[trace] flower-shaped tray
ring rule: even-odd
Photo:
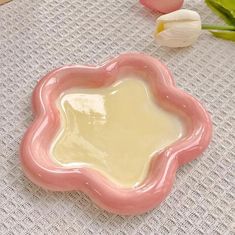
[[[208,114],[199,102],[194,98],[176,87],[173,79],[170,73],[166,67],[156,59],[147,55],[139,53],[127,53],[110,60],[100,66],[95,67],[91,66],[81,66],[75,65],[59,68],[49,73],[39,81],[34,91],[32,100],[35,117],[33,122],[28,129],[21,143],[21,160],[24,172],[35,184],[51,190],[60,191],[64,191],[79,190],[84,192],[97,204],[101,207],[114,213],[121,214],[136,214],[143,213],[155,207],[166,198],[172,187],[177,169],[183,164],[193,160],[201,154],[208,145],[211,138],[212,128],[211,122]],[[60,114],[56,105],[56,101],[60,95],[68,89],[81,87],[90,88],[98,88],[111,85],[119,79],[120,75],[131,72],[137,74],[143,78],[149,85],[154,96],[157,100],[161,107],[180,116],[184,122],[185,130],[185,135],[168,147],[153,156],[149,167],[147,177],[140,185],[130,188],[123,188],[115,184],[99,172],[93,169],[86,167],[64,167],[55,163],[50,156],[50,147],[54,138],[58,131],[61,123]]]

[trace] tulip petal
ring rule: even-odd
[[[183,0],[140,0],[140,3],[149,8],[157,12],[167,13],[175,11],[181,8],[182,4],[183,4]]]
[[[184,47],[189,46],[195,42],[199,36],[201,31],[201,25],[200,21],[185,22],[183,21],[181,22],[173,22],[165,23],[164,26],[164,30],[160,32],[155,31],[157,32],[155,33],[156,41],[161,45],[171,47]]]
[[[159,17],[156,22],[156,29],[155,33],[156,41],[161,45],[171,47],[184,47],[189,46],[195,42],[199,36],[201,31],[201,23],[200,16],[197,12],[189,10],[183,9]]]
[[[163,15],[158,18],[156,22],[158,24],[160,22],[180,21],[201,21],[200,16],[197,12],[190,10],[185,9],[181,9],[171,13]]]
[[[197,39],[200,33],[195,33],[195,31],[191,30],[188,31],[188,33],[184,33],[182,30],[176,29],[170,29],[159,33],[156,37],[156,41],[161,45],[171,47],[185,47],[189,46],[194,43]]]

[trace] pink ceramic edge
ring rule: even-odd
[[[179,89],[175,87],[173,78],[167,68],[156,59],[147,55],[139,53],[126,53],[115,58],[98,67],[78,66],[65,66],[48,73],[37,85],[34,91],[33,100],[35,119],[25,134],[21,144],[20,152],[22,165],[25,173],[32,181],[38,185],[48,189],[60,191],[79,190],[84,192],[101,207],[111,212],[119,214],[138,214],[143,213],[157,206],[167,196],[171,189],[178,167],[187,162],[191,161],[201,154],[208,145],[211,139],[212,127],[210,119],[208,114],[202,106],[196,99]],[[57,167],[49,168],[45,165],[40,165],[35,156],[36,151],[31,141],[38,136],[37,131],[39,127],[47,131],[49,136],[52,129],[48,125],[53,125],[53,123],[45,124],[44,120],[52,118],[59,118],[57,113],[52,109],[48,112],[51,105],[49,100],[45,99],[44,87],[49,84],[56,76],[66,72],[82,70],[91,74],[98,73],[109,74],[117,76],[120,69],[128,64],[137,69],[141,67],[148,75],[156,78],[151,86],[157,86],[162,104],[168,99],[174,103],[177,108],[189,117],[188,131],[186,137],[168,148],[152,160],[148,176],[144,183],[137,188],[129,189],[125,189],[119,188],[93,169],[64,169]]]

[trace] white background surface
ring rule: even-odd
[[[235,192],[234,186],[235,156],[235,43],[214,38],[208,33],[203,33],[197,43],[193,47],[182,49],[170,49],[159,47],[153,40],[154,23],[158,15],[145,9],[136,0],[84,0],[80,1],[42,0],[14,0],[9,3],[0,7],[0,190],[0,234],[138,234],[193,234],[230,235],[234,234],[235,228],[234,218],[235,214],[234,202]],[[110,57],[126,51],[141,51],[161,59],[171,69],[178,86],[190,93],[199,99],[212,115],[214,128],[213,140],[207,151],[198,159],[180,169],[172,192],[164,203],[158,208],[143,215],[134,217],[124,217],[107,213],[98,208],[82,193],[77,192],[67,193],[49,192],[39,188],[31,183],[22,173],[19,161],[19,146],[22,136],[32,119],[30,104],[30,97],[33,89],[39,79],[49,71],[59,66],[67,64],[98,64]],[[187,0],[184,6],[190,9],[197,10],[205,23],[215,23],[219,21],[204,4],[203,1]]]

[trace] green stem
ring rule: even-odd
[[[206,24],[202,24],[202,29],[207,30],[228,30],[235,31],[235,26],[230,26],[228,25],[224,26],[212,25]]]

